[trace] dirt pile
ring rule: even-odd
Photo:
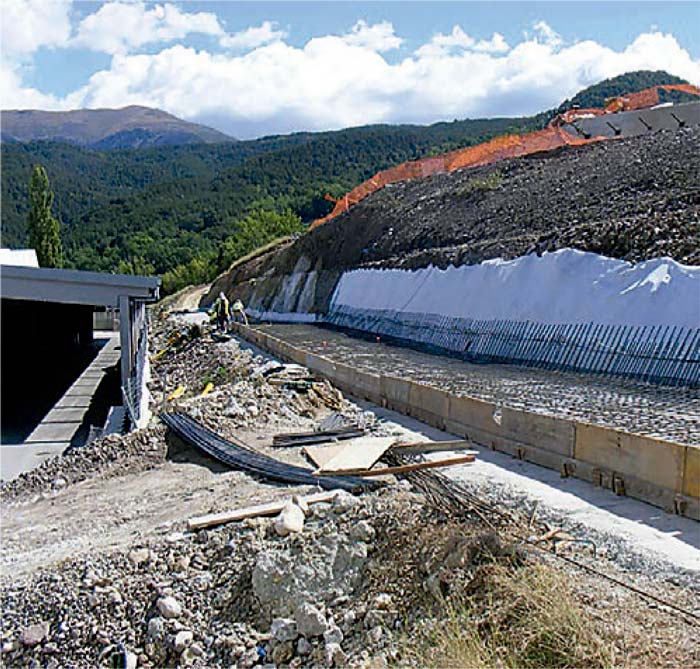
[[[700,127],[690,127],[677,132],[665,131],[651,135],[562,150],[392,186],[372,195],[347,213],[298,241],[299,252],[314,257],[320,254],[328,264],[333,259],[344,268],[354,265],[375,265],[405,267],[474,263],[493,257],[511,258],[536,250],[540,252],[568,246],[634,261],[665,255],[688,264],[700,263],[700,151]]]
[[[437,664],[455,652],[456,632],[451,645],[422,645],[443,626],[454,623],[456,607],[469,600],[475,608],[471,619],[462,611],[462,633],[471,629],[478,645],[488,641],[495,630],[488,622],[497,620],[501,635],[514,630],[558,596],[557,612],[566,609],[567,617],[547,617],[541,638],[528,638],[528,654],[547,652],[553,666],[568,666],[572,657],[591,666],[605,666],[614,658],[639,666],[693,660],[695,651],[689,639],[692,628],[677,623],[653,634],[664,639],[666,650],[659,656],[644,638],[667,614],[643,607],[627,593],[614,588],[605,589],[577,573],[578,592],[571,588],[570,575],[555,570],[537,555],[475,521],[455,522],[427,507],[421,496],[399,488],[357,498],[344,493],[333,502],[311,505],[303,532],[279,537],[272,519],[256,519],[196,533],[176,532],[122,551],[63,562],[59,570],[51,570],[2,587],[2,604],[4,613],[3,656],[7,666],[61,667],[66,666],[259,666],[386,666],[387,661],[424,667],[428,656]],[[607,625],[624,608],[639,626]],[[538,585],[528,600],[518,582]],[[572,617],[581,627],[574,631]]]

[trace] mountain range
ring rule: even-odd
[[[61,112],[34,110],[10,110],[2,112],[2,141],[26,143],[36,141],[63,142],[97,150],[127,149],[202,143],[215,143],[237,141],[228,135],[208,127],[183,120],[161,110],[140,106],[129,106],[119,109],[85,109]]]

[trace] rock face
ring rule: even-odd
[[[298,602],[311,601],[329,601],[352,590],[359,583],[367,557],[367,545],[340,534],[328,534],[303,553],[288,549],[263,551],[258,557],[252,573],[253,591],[263,607],[280,615],[293,615]]]

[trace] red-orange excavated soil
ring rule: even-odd
[[[458,169],[480,166],[509,158],[513,158],[550,150],[569,145],[581,145],[606,139],[602,136],[585,139],[572,135],[561,129],[562,125],[581,115],[600,115],[641,109],[659,104],[659,88],[668,91],[673,90],[700,96],[700,88],[690,85],[658,86],[610,100],[604,109],[571,110],[554,119],[546,129],[522,134],[504,135],[478,145],[415,161],[409,161],[379,172],[337,200],[325,196],[336,204],[328,215],[313,222],[309,229],[317,227],[339,215],[375,191],[389,184],[426,177],[431,175],[451,172]]]

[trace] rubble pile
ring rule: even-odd
[[[392,596],[364,580],[369,566],[377,559],[375,523],[395,513],[397,505],[420,505],[419,498],[406,491],[398,495],[373,494],[358,498],[342,492],[330,503],[316,503],[307,508],[303,531],[280,536],[274,518],[260,518],[196,533],[171,533],[163,542],[135,546],[131,550],[69,561],[58,571],[42,573],[2,588],[2,607],[4,612],[3,659],[7,666],[49,667],[105,665],[123,656],[122,666],[228,666],[251,667],[258,664],[301,666],[359,666],[381,653],[397,656],[393,635],[402,624]]]
[[[120,476],[156,467],[164,462],[167,450],[162,426],[157,425],[148,429],[126,435],[110,435],[93,441],[89,446],[72,449],[62,456],[49,459],[33,470],[21,474],[13,480],[0,482],[0,500],[5,503],[22,498],[30,498],[30,502],[40,497],[51,497],[61,492],[69,485],[98,476]]]
[[[158,410],[169,393],[179,386],[184,386],[185,390],[181,397],[167,403],[168,408],[184,409],[194,418],[226,437],[234,436],[242,429],[249,431],[258,428],[270,431],[313,425],[312,421],[331,411],[340,411],[347,423],[367,423],[368,419],[357,406],[345,400],[340,392],[324,379],[295,388],[294,381],[302,369],[307,377],[309,371],[296,366],[267,361],[260,355],[256,355],[248,348],[242,348],[235,340],[217,342],[201,334],[201,330],[185,347],[172,354],[166,353],[154,366],[154,377],[150,387],[154,397],[154,411]],[[289,376],[290,384],[270,383]],[[181,326],[182,333],[191,332],[187,327]],[[203,394],[209,383],[211,390]]]

